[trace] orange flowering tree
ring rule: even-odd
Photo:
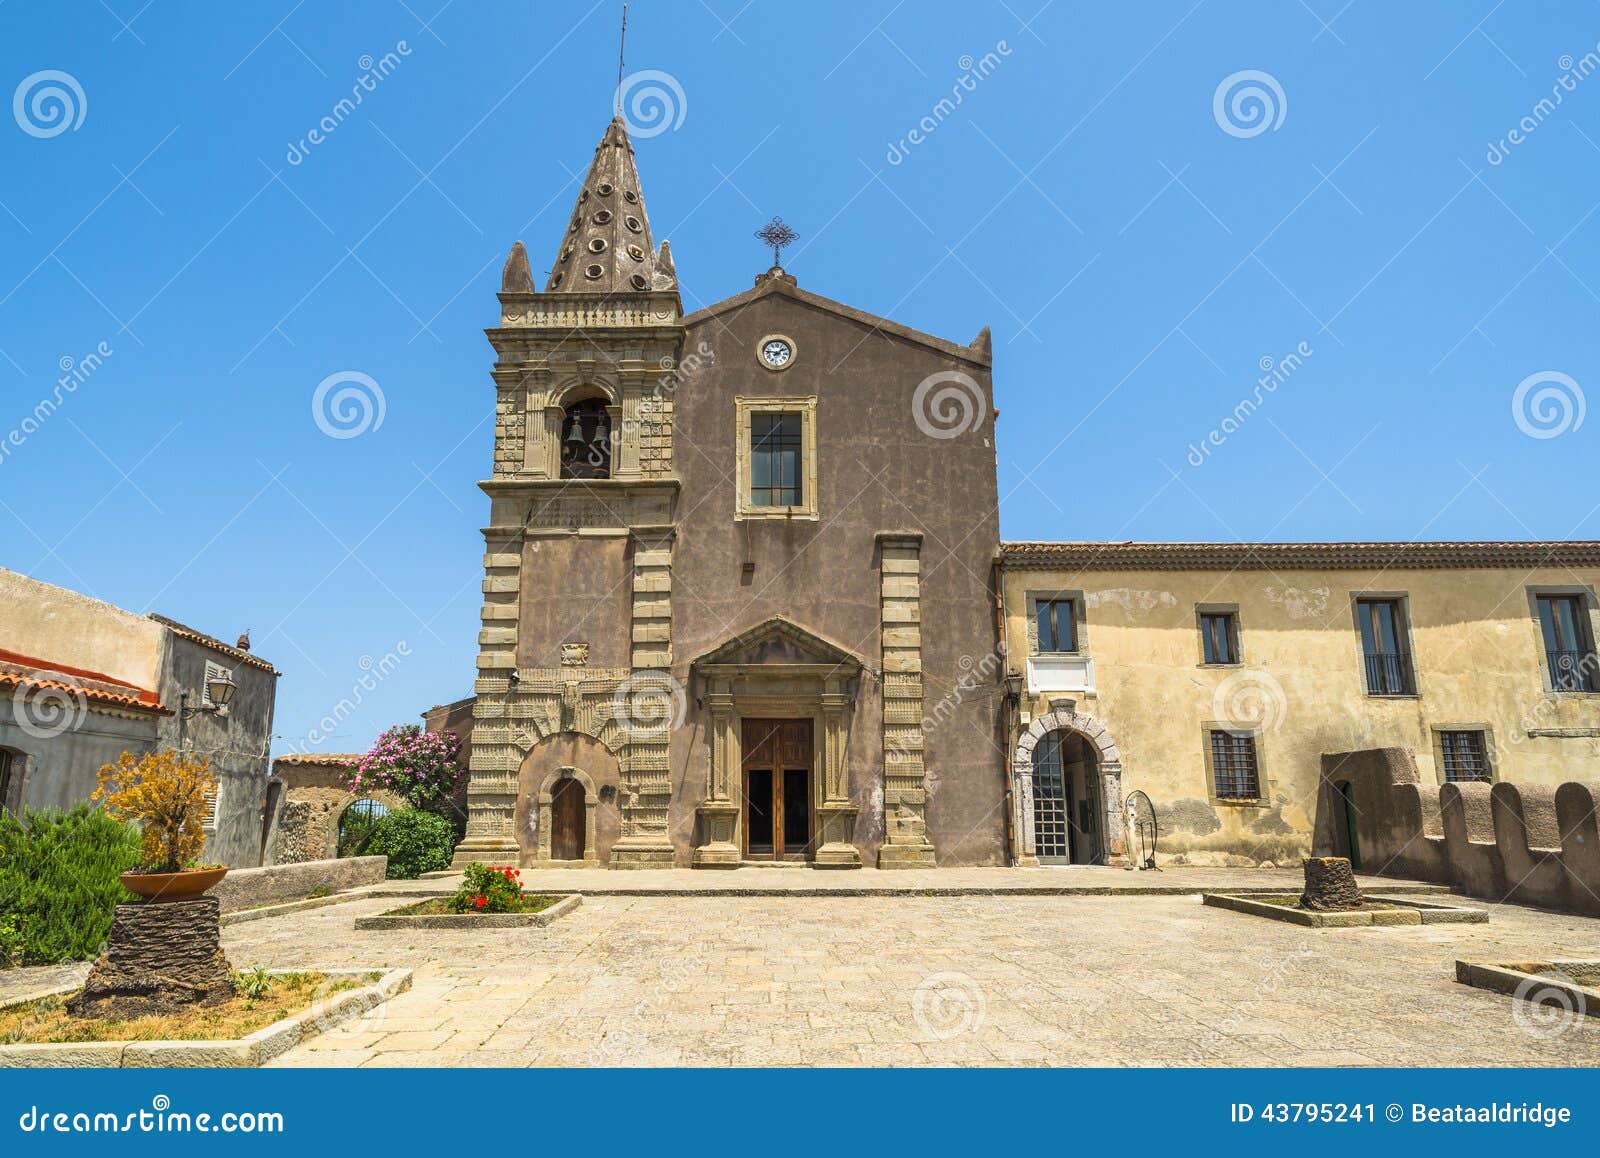
[[[98,772],[98,786],[93,796],[114,819],[136,822],[141,827],[142,849],[140,871],[152,873],[180,871],[200,856],[205,841],[203,825],[209,798],[216,790],[217,780],[206,757],[188,757],[169,750],[136,757],[125,750],[116,763],[103,765]]]

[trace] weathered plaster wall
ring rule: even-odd
[[[1322,758],[1316,845],[1318,852],[1353,857],[1362,873],[1444,883],[1471,896],[1600,916],[1600,782],[1529,785],[1509,782],[1436,785],[1419,782],[1410,752],[1392,748],[1328,754]],[[1355,807],[1345,808],[1347,795]]]
[[[159,671],[158,655],[164,629],[154,621],[81,594],[0,567],[0,646],[12,651],[112,676],[143,689],[156,689]]]
[[[1280,863],[1310,850],[1322,754],[1370,748],[1402,748],[1413,752],[1421,784],[1440,783],[1434,728],[1441,726],[1484,728],[1490,735],[1496,778],[1546,785],[1593,777],[1600,753],[1600,695],[1546,693],[1542,640],[1528,600],[1529,588],[1600,584],[1600,572],[1551,568],[1352,571],[1128,571],[1007,569],[1003,573],[1010,669],[1022,672],[1029,652],[1026,593],[1032,591],[1081,591],[1086,605],[1081,648],[1095,662],[1096,693],[1078,695],[1079,709],[1104,722],[1123,752],[1123,790],[1143,789],[1154,799],[1162,822],[1161,853],[1200,863]],[[1361,592],[1407,595],[1418,690],[1414,697],[1367,696],[1352,597]],[[1217,802],[1206,771],[1205,727],[1224,720],[1260,724],[1257,748],[1266,801],[1259,807]],[[1242,663],[1229,667],[1203,667],[1195,607],[1200,604],[1237,604]]]

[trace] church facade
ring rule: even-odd
[[[654,243],[631,144],[620,118],[607,127],[540,291],[520,241],[504,268],[500,325],[490,330],[497,397],[482,619],[471,746],[467,832],[457,860],[517,860],[527,865],[730,866],[752,861],[802,861],[821,867],[999,864],[1006,860],[1004,728],[994,556],[998,535],[989,333],[966,343],[923,334],[808,292],[776,263],[749,291],[684,316],[670,246]],[[963,437],[940,438],[926,417],[938,390],[958,411]],[[940,727],[923,728],[928,688],[940,688]]]
[[[1593,780],[1600,755],[1600,543],[1209,544],[1000,543],[990,335],[963,342],[918,332],[805,290],[777,262],[748,291],[685,315],[670,247],[653,239],[632,145],[620,118],[606,128],[540,289],[521,241],[505,264],[494,346],[495,430],[476,681],[471,709],[467,831],[456,858],[537,867],[723,867],[787,861],[821,868],[1133,863],[1145,860],[1153,818],[1164,863],[1278,865],[1309,852],[1354,851],[1358,803],[1320,773],[1324,755],[1385,747],[1489,816],[1490,784],[1515,779],[1550,797],[1562,781]]]

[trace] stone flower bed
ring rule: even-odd
[[[330,970],[312,974],[272,970],[264,976],[301,990],[314,977],[315,989],[295,1004],[292,1013],[241,1037],[207,1037],[196,1021],[168,1020],[182,1040],[152,1040],[138,1035],[150,1031],[137,1021],[95,1020],[58,1034],[64,1025],[55,1015],[78,988],[64,987],[0,1009],[0,1025],[9,1027],[7,1036],[21,1041],[0,1045],[0,1068],[40,1068],[255,1067],[306,1040],[370,1012],[411,986],[412,972],[404,968],[381,971]],[[225,1026],[239,1023],[247,998],[238,997],[238,1009],[208,1009],[204,1019]],[[29,1042],[27,1037],[68,1036],[78,1038],[99,1030],[105,1039]]]
[[[1217,893],[1203,893],[1204,905],[1310,927],[1322,928],[1390,926],[1447,923],[1484,923],[1489,919],[1486,910],[1416,900],[1363,895],[1360,908],[1346,911],[1315,911],[1299,908],[1300,896],[1293,894],[1260,894],[1248,896]]]
[[[357,918],[354,927],[360,930],[415,929],[459,930],[497,928],[543,927],[569,914],[581,905],[582,897],[577,893],[562,897],[542,895],[524,897],[522,911],[504,912],[453,912],[446,907],[447,901],[437,898],[402,907],[380,915]]]
[[[1519,1000],[1544,1009],[1542,1021],[1560,1026],[1582,1016],[1600,1017],[1600,961],[1589,960],[1477,963],[1458,960],[1456,964],[1456,980],[1466,985],[1512,995]]]

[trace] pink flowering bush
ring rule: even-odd
[[[440,813],[448,811],[451,799],[465,773],[459,762],[461,742],[454,732],[428,733],[414,723],[389,728],[379,736],[370,750],[361,757],[347,777],[347,787],[357,798],[386,790],[400,796],[415,808]]]

